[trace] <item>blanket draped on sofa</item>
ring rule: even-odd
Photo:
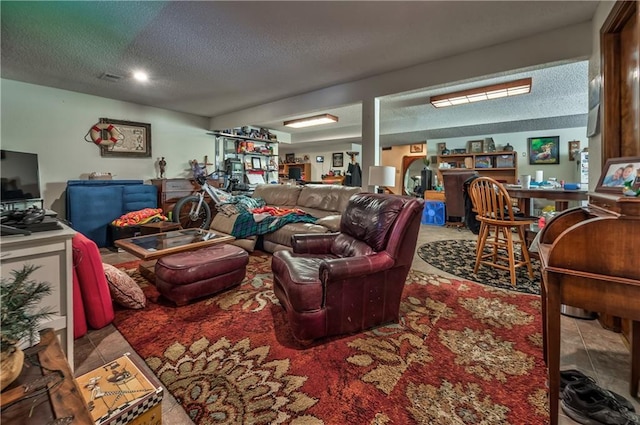
[[[299,222],[314,223],[318,220],[314,217],[298,209],[291,209],[287,210],[281,209],[273,211],[273,215],[265,215],[264,211],[265,203],[262,198],[252,198],[244,196],[234,196],[229,202],[219,205],[219,211],[227,214],[236,212],[237,216],[235,220],[231,234],[237,238],[245,238],[251,236],[263,235],[279,229],[287,224]]]

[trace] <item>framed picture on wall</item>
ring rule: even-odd
[[[339,167],[343,167],[343,153],[341,152],[339,153],[333,153],[332,156],[332,165],[334,168]]]
[[[536,137],[528,138],[529,164],[533,165],[556,164],[560,164],[559,151],[559,136],[547,136],[545,137]]]
[[[116,143],[109,145],[100,145],[101,157],[151,157],[151,124],[145,123],[116,120],[108,118],[100,118],[100,124],[111,124],[114,130],[101,130],[101,138],[106,139],[115,135]]]
[[[423,151],[423,144],[411,144],[410,147],[410,153],[422,153]]]
[[[580,151],[580,141],[576,140],[572,141],[568,141],[569,160],[573,162],[576,158],[576,154]]]

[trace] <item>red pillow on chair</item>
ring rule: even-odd
[[[89,239],[81,233],[76,233],[72,241],[73,251],[73,264],[78,277],[79,284],[87,322],[89,326],[95,329],[99,329],[107,325],[113,321],[114,317],[114,312],[109,289],[104,272],[102,264],[102,260],[96,243]]]

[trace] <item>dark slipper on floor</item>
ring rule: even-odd
[[[560,371],[560,392],[564,391],[566,385],[573,382],[586,381],[590,382],[595,383],[594,379],[575,369]]]
[[[589,383],[594,385],[604,392],[609,394],[609,396],[614,398],[623,408],[632,412],[635,412],[635,408],[628,399],[612,391],[606,390],[597,386],[594,379],[577,370],[568,370],[560,371],[560,396],[562,399],[562,394],[568,384],[581,382],[584,383]],[[573,387],[579,390],[585,386]]]
[[[568,384],[562,394],[561,408],[565,414],[580,424],[591,425],[640,425],[640,417],[630,410],[625,407],[615,398],[611,392],[604,390],[595,384],[585,380],[585,382],[574,382]]]

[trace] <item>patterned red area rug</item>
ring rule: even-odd
[[[149,301],[146,310],[117,310],[115,325],[197,424],[454,424],[545,424],[548,420],[539,297],[412,271],[407,280],[401,309],[401,322],[363,333],[324,340],[308,348],[301,347],[292,339],[285,315],[272,290],[271,256],[251,255],[246,279],[239,287],[184,307],[176,307],[164,298],[133,269],[128,270],[144,289]]]

